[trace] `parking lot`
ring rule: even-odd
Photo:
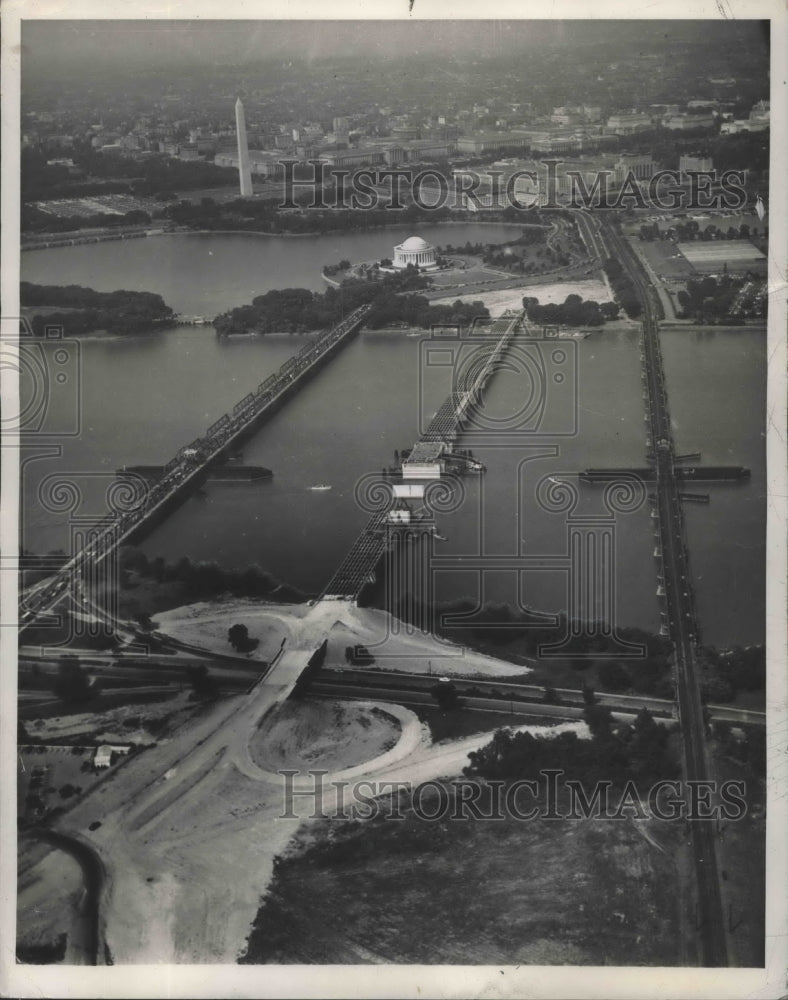
[[[91,746],[83,747],[57,746],[53,747],[22,745],[18,751],[18,786],[17,809],[18,818],[33,821],[40,819],[46,811],[73,801],[73,797],[88,790],[105,771],[96,771],[92,764],[95,747]]]
[[[39,201],[34,204],[41,211],[60,218],[101,214],[122,215],[132,211],[143,211],[150,214],[163,208],[163,203],[152,198],[123,194],[108,194],[88,197]]]

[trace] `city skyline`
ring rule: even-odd
[[[617,38],[623,46],[638,45],[650,49],[679,44],[769,45],[769,22],[760,20],[725,22],[703,20],[643,21],[607,20],[593,21],[527,20],[483,21],[268,21],[202,22],[176,21],[59,21],[30,20],[23,23],[23,41],[27,55],[22,74],[50,73],[66,67],[88,71],[93,64],[135,67],[148,64],[178,66],[206,62],[217,68],[293,58],[307,62],[337,58],[366,62],[374,59],[399,60],[438,55],[451,58],[511,58],[519,52],[538,52],[545,48],[584,51]]]

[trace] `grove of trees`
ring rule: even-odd
[[[64,656],[59,660],[58,669],[53,688],[55,695],[66,703],[75,704],[87,702],[95,696],[97,690],[91,683],[90,677],[81,666],[76,656]]]
[[[458,707],[460,703],[460,699],[455,685],[449,681],[442,681],[433,686],[430,690],[430,694],[441,708],[445,710]]]
[[[466,776],[509,781],[522,779],[539,780],[541,771],[547,769],[562,769],[568,778],[587,782],[589,789],[596,781],[610,781],[616,787],[629,780],[633,781],[644,791],[657,780],[674,778],[680,771],[669,746],[670,733],[667,727],[656,722],[645,707],[637,715],[632,726],[615,727],[610,710],[604,706],[587,705],[584,710],[584,717],[592,734],[590,739],[579,739],[576,732],[565,732],[548,739],[543,739],[526,732],[519,733],[506,729],[497,730],[491,741],[479,750],[469,754],[470,764],[463,769]]]
[[[127,572],[134,572],[143,577],[147,577],[163,583],[180,583],[183,588],[183,597],[187,600],[198,600],[226,593],[241,597],[260,597],[287,602],[300,602],[308,596],[296,588],[282,584],[255,564],[236,570],[224,569],[214,562],[193,562],[186,556],[174,563],[167,563],[161,556],[150,559],[141,551],[132,547],[124,547],[121,551],[121,568]]]
[[[636,289],[632,281],[620,262],[614,258],[609,258],[603,263],[603,268],[618,301],[629,317],[633,319],[639,317],[642,311],[642,306]]]
[[[191,685],[193,698],[200,700],[207,700],[216,697],[218,693],[217,683],[203,664],[190,666],[187,669],[187,676]]]
[[[738,303],[739,296],[745,284],[745,280],[724,274],[717,278],[709,276],[689,279],[686,288],[678,291],[678,301],[682,311],[681,318],[692,318],[704,323],[712,323],[719,321],[736,324],[742,322],[740,311],[750,314],[764,314],[766,306],[765,295],[761,306],[756,305],[755,289],[745,302]]]
[[[259,644],[259,639],[250,637],[247,626],[237,623],[230,627],[228,631],[228,641],[237,652],[244,653],[254,650]]]
[[[297,333],[332,327],[359,305],[372,302],[375,307],[364,322],[371,330],[393,325],[427,328],[434,324],[468,326],[476,319],[489,319],[489,312],[480,300],[465,304],[459,300],[449,305],[432,305],[426,297],[408,292],[411,287],[425,287],[430,280],[421,274],[404,272],[400,275],[386,275],[377,281],[354,279],[345,281],[338,288],[330,287],[322,294],[301,288],[272,290],[252,300],[251,304],[235,308],[214,318],[214,326],[220,335],[253,331],[258,333],[279,332]]]
[[[562,304],[554,303],[540,305],[537,298],[529,296],[523,297],[523,305],[530,321],[540,325],[589,326],[602,326],[606,320],[616,319],[619,313],[619,306],[613,302],[598,303],[592,300],[583,300],[580,295],[570,293]]]
[[[38,307],[59,307],[67,311],[33,315],[31,322],[34,335],[43,336],[47,326],[61,326],[68,336],[103,329],[113,333],[134,333],[152,326],[171,325],[174,321],[174,313],[160,295],[154,293],[122,290],[103,292],[80,286],[53,286],[39,285],[22,281],[20,285],[20,304],[31,309]]]

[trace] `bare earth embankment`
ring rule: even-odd
[[[249,747],[252,760],[264,770],[275,771],[280,768],[298,768],[304,770],[319,767],[333,771],[355,766],[381,755],[396,745],[401,730],[398,721],[380,708],[332,700],[315,702],[286,702],[270,724],[264,724],[251,737]]]
[[[18,845],[19,857],[17,911],[18,932],[17,941],[17,952],[22,961],[46,964],[60,960],[65,964],[89,964],[91,960],[82,927],[82,906],[85,889],[82,871],[78,862],[68,854],[26,836],[22,836]]]
[[[234,653],[227,639],[228,629],[235,624],[245,625],[251,638],[261,640],[257,648],[249,654],[249,658],[270,661],[276,654],[284,638],[288,649],[293,644],[317,644],[328,638],[326,665],[349,668],[344,655],[348,646],[365,645],[374,656],[375,662],[372,668],[408,672],[444,674],[473,677],[523,675],[531,669],[526,665],[515,665],[446,641],[396,628],[387,612],[373,608],[358,608],[347,602],[322,602],[314,607],[304,604],[266,604],[248,599],[235,599],[218,602],[200,602],[156,614],[160,631],[182,642],[223,654]]]
[[[543,284],[525,284],[516,288],[482,290],[478,292],[433,299],[435,304],[455,301],[458,297],[462,302],[482,301],[492,314],[496,315],[507,309],[522,309],[523,297],[537,298],[540,304],[563,303],[569,294],[578,294],[585,300],[604,302],[612,301],[614,297],[606,281],[587,279],[575,281],[555,281]]]
[[[626,825],[474,823],[398,823],[322,826],[302,799],[301,818],[286,813],[282,767],[302,771],[301,788],[311,789],[310,767],[347,779],[418,782],[460,776],[469,754],[489,742],[489,732],[432,745],[428,730],[410,710],[398,705],[291,700],[289,696],[314,650],[328,635],[331,656],[343,657],[344,645],[356,640],[374,650],[376,664],[423,671],[432,656],[445,656],[440,671],[488,676],[523,672],[523,668],[416,636],[395,636],[386,614],[333,601],[290,609],[243,603],[178,610],[184,636],[211,635],[218,644],[242,612],[253,636],[269,625],[271,642],[287,638],[282,653],[250,692],[167,715],[155,735],[156,745],[123,760],[58,818],[54,827],[90,846],[107,873],[100,904],[99,955],[116,963],[230,963],[238,960],[275,872],[275,858],[290,854],[297,834],[294,869],[278,864],[272,898],[279,901],[282,925],[299,929],[290,951],[277,944],[281,961],[475,961],[602,961],[675,962],[670,928],[676,900],[671,849],[664,853]],[[519,727],[551,737],[568,729],[587,735],[585,722]],[[313,933],[308,907],[321,916],[323,938]],[[317,845],[318,855],[299,855],[303,844]],[[591,943],[592,927],[602,943]]]

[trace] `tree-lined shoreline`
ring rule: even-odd
[[[20,304],[28,313],[30,327],[34,336],[45,337],[47,328],[60,327],[66,335],[70,336],[101,331],[118,334],[134,334],[157,327],[175,326],[175,314],[160,295],[150,292],[123,290],[103,292],[77,285],[60,286],[41,285],[23,281],[20,285]],[[46,312],[35,313],[37,306]]]

